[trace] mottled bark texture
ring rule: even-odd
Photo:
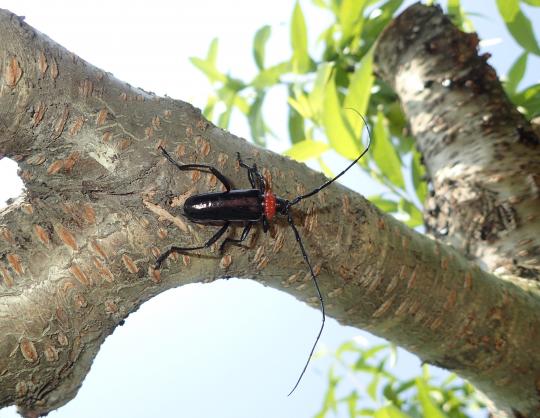
[[[159,272],[151,268],[158,254],[172,244],[193,245],[204,242],[215,229],[188,223],[180,214],[182,201],[192,193],[221,189],[215,177],[200,172],[178,172],[156,148],[161,144],[183,162],[214,164],[239,187],[249,186],[246,176],[235,160],[236,151],[257,162],[277,193],[288,198],[322,183],[324,177],[293,161],[257,148],[210,124],[191,105],[135,89],[78,58],[6,11],[0,11],[0,153],[17,161],[27,191],[0,214],[0,405],[17,404],[24,416],[38,416],[61,406],[75,396],[102,342],[127,315],[153,296],[171,287],[228,276],[250,278],[286,292],[316,307],[319,303],[288,223],[278,220],[266,236],[259,227],[244,247],[231,248],[224,257],[214,249],[170,258]],[[538,412],[540,321],[536,289],[523,280],[503,280],[480,269],[456,250],[413,231],[379,211],[360,196],[336,184],[302,204],[294,215],[318,275],[329,315],[346,324],[365,329],[394,341],[427,361],[448,368],[471,380],[501,407],[532,416]],[[434,83],[443,85],[435,71],[448,52],[434,49],[426,56],[424,47],[410,48],[419,39],[430,39],[437,31],[422,32],[428,15],[451,35],[456,32],[436,9],[412,8],[408,15],[419,13],[422,25],[415,25],[416,18],[396,21],[380,42],[377,57],[380,72],[389,80],[397,80],[404,68],[414,68],[415,50],[423,56],[417,67],[420,80],[427,68]],[[440,166],[449,158],[441,128],[423,131],[438,152],[423,152],[432,174],[431,158]],[[457,130],[453,142],[480,148],[487,138],[483,129],[474,137]],[[525,143],[520,135],[500,158],[514,158],[513,147],[533,147],[533,136]],[[453,90],[435,86],[439,104],[453,99]],[[500,120],[490,132],[500,127],[512,132],[514,120]],[[469,36],[453,35],[466,41],[465,51],[475,50]],[[481,110],[488,108],[488,93],[484,93]],[[523,233],[523,218],[512,233]],[[425,94],[431,113],[434,109],[430,95]],[[391,40],[397,29],[403,39]],[[477,63],[474,53],[468,61]],[[465,82],[455,88],[467,89]],[[524,120],[521,132],[527,132]]]
[[[427,169],[433,190],[425,208],[425,221],[429,232],[487,270],[500,275],[516,284],[537,288],[540,274],[540,143],[538,135],[528,121],[514,107],[505,94],[494,70],[487,62],[489,54],[479,56],[477,50],[479,40],[476,34],[460,32],[440,10],[417,4],[409,8],[388,27],[380,38],[375,60],[378,75],[391,85],[398,95]],[[487,330],[499,321],[507,322],[512,334],[473,336],[488,351],[499,352],[501,358],[488,365],[479,357],[473,360],[477,365],[477,372],[487,377],[491,375],[495,386],[519,383],[521,393],[506,393],[503,399],[488,390],[488,395],[516,416],[540,416],[540,377],[535,357],[530,354],[535,348],[529,343],[514,351],[507,351],[506,343],[515,337],[515,314],[537,323],[538,314],[533,304],[526,312],[515,313],[509,316],[495,305],[485,325]],[[505,377],[496,378],[491,374],[504,362],[510,362]],[[522,336],[524,343],[530,334],[536,342],[539,330],[534,325]],[[442,366],[458,370],[452,363],[444,360]],[[487,389],[468,373],[463,373],[485,390]],[[486,303],[478,298],[473,305]],[[461,341],[467,346],[473,341]]]
[[[478,37],[475,33],[465,34],[453,27],[447,18],[432,8],[418,6],[409,9],[387,29],[379,44],[377,60],[379,74],[398,94],[430,176],[434,192],[426,207],[426,223],[430,232],[472,259],[481,263],[487,270],[501,274],[509,274],[540,281],[540,223],[539,208],[540,186],[540,141],[530,124],[517,110],[507,98],[493,68],[486,63],[490,55],[477,56]]]

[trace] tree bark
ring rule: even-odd
[[[223,257],[214,249],[170,257],[159,272],[151,268],[157,256],[171,245],[193,246],[206,241],[215,228],[188,223],[179,212],[183,199],[192,194],[221,189],[215,177],[197,172],[178,172],[156,148],[161,145],[183,162],[213,164],[239,187],[249,187],[247,177],[236,161],[235,152],[256,161],[278,196],[291,197],[322,184],[323,177],[300,164],[258,148],[210,124],[193,106],[131,87],[68,52],[6,10],[0,12],[0,153],[17,161],[26,189],[24,195],[0,212],[0,406],[16,404],[24,416],[39,416],[63,405],[74,397],[103,341],[123,319],[151,297],[174,286],[232,276],[255,279],[318,307],[318,300],[293,235],[285,220],[275,221],[266,237],[258,227],[245,248],[233,247]],[[499,225],[488,228],[488,240],[475,235],[485,222],[470,223],[471,234],[461,239],[463,222],[453,213],[448,236],[458,236],[453,248],[411,230],[344,187],[335,184],[302,205],[294,216],[318,275],[328,314],[343,323],[365,329],[395,342],[420,356],[425,361],[457,371],[486,393],[502,409],[531,417],[539,414],[540,371],[538,289],[530,278],[538,264],[537,236],[527,228],[537,226],[532,197],[513,204],[518,225],[504,236]],[[528,125],[507,103],[496,77],[488,83],[493,89],[468,97],[467,106],[479,113],[466,119],[466,128],[479,126],[488,104],[512,117],[496,118],[488,128],[470,132],[456,128],[449,145],[445,128],[436,129],[423,119],[422,109],[434,119],[442,102],[452,129],[463,116],[453,95],[470,88],[465,81],[449,92],[442,87],[450,69],[438,67],[448,51],[436,47],[427,54],[417,48],[439,32],[424,30],[434,24],[440,33],[454,34],[455,50],[467,52],[459,74],[467,74],[468,63],[484,69],[469,35],[459,34],[436,8],[413,6],[393,23],[381,39],[376,53],[380,73],[397,91],[419,137],[419,146],[435,183],[435,197],[448,193],[436,175],[442,167],[457,162],[470,163],[471,151],[456,155],[447,146],[471,147],[486,165],[495,157],[481,145],[495,137],[513,144],[496,168],[512,167],[512,178],[498,181],[518,190],[538,178],[538,138],[528,131]],[[412,99],[406,78],[413,76],[422,82],[427,73],[433,82]],[[503,265],[514,276],[503,279],[483,270],[466,258],[474,257],[492,271]],[[512,245],[527,239],[527,254],[512,263]],[[483,213],[461,201],[459,192],[456,206],[463,216],[474,212],[474,221]],[[464,188],[484,175],[481,169],[472,176],[458,177]],[[474,80],[480,84],[487,73],[479,72]],[[480,190],[493,190],[480,180]],[[409,41],[394,42],[395,35]]]
[[[486,270],[494,273],[518,286],[528,287],[536,300],[540,275],[540,220],[539,216],[540,156],[540,140],[530,124],[508,99],[493,68],[486,63],[489,53],[479,57],[477,49],[479,40],[476,34],[460,32],[439,9],[416,4],[408,9],[388,26],[380,38],[375,59],[378,75],[390,84],[399,97],[427,169],[433,191],[425,206],[425,223],[430,234],[451,246]],[[441,365],[466,376],[493,399],[497,405],[517,416],[539,416],[540,376],[529,353],[533,348],[527,344],[518,350],[505,348],[508,340],[517,337],[515,328],[511,335],[504,333],[481,333],[462,342],[462,355],[468,355],[466,346],[484,346],[486,350],[500,353],[486,363],[479,357],[475,358],[476,374],[492,379],[491,385],[524,385],[511,396],[508,390],[497,396],[497,390],[488,389],[468,372],[444,360]],[[534,310],[508,315],[497,305],[492,305],[484,325],[488,330],[497,321],[507,322],[511,329],[516,314],[525,316],[525,320],[538,317]],[[492,372],[504,363],[511,367],[496,378]],[[531,331],[537,337],[539,331],[535,327],[522,330],[524,343]],[[485,302],[475,300],[474,305]],[[474,311],[472,303],[467,309]]]

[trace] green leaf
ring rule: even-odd
[[[189,57],[191,63],[204,73],[208,77],[211,82],[219,81],[222,82],[226,82],[227,78],[226,75],[219,72],[213,63],[203,59],[195,57]]]
[[[264,68],[265,52],[266,43],[271,35],[271,30],[270,26],[266,25],[257,31],[254,38],[253,49],[253,54],[257,67],[261,70]]]
[[[390,342],[389,347],[390,352],[388,357],[390,365],[390,367],[394,367],[397,363],[398,352],[396,344]]]
[[[226,110],[219,116],[218,121],[218,126],[222,128],[223,129],[227,129],[229,125],[232,111],[232,106],[230,106],[226,108]]]
[[[378,208],[384,212],[389,213],[394,213],[398,211],[398,203],[395,201],[388,199],[383,198],[381,195],[375,195],[373,196],[369,196],[368,199],[371,203],[375,204]]]
[[[238,90],[234,88],[230,88],[230,84],[227,83],[222,87],[216,91],[219,98],[223,101],[226,106],[236,106],[240,110],[247,116],[250,107],[246,100],[238,94]]]
[[[512,22],[515,18],[520,9],[518,0],[496,0],[497,7],[503,19],[507,23]]]
[[[453,23],[463,31],[470,32],[474,31],[474,27],[471,20],[467,16],[461,7],[460,0],[448,0],[447,6],[448,12]]]
[[[265,97],[265,93],[259,93],[256,97],[248,112],[248,120],[250,128],[252,138],[256,144],[264,146],[265,142],[264,137],[266,133],[266,129],[262,113],[262,105]]]
[[[317,160],[319,164],[322,171],[326,177],[330,179],[335,177],[334,173],[332,171],[328,165],[324,162],[322,158],[317,158]]]
[[[326,84],[324,106],[322,117],[322,122],[324,129],[332,148],[341,155],[351,160],[355,158],[359,155],[360,151],[355,138],[350,127],[347,123],[343,116],[336,89],[334,79],[332,79]]]
[[[540,100],[540,83],[528,87],[524,90],[515,95],[513,98],[514,104],[525,107],[529,107],[535,100],[538,101]]]
[[[448,0],[447,3],[447,11],[451,18],[453,23],[457,25],[455,26],[461,27],[462,21],[462,10],[460,2],[460,0]]]
[[[313,0],[313,4],[319,7],[324,9],[328,9],[329,7],[325,0]]]
[[[211,42],[207,53],[207,57],[206,61],[214,65],[215,66],[217,62],[218,46],[218,38],[214,38]]]
[[[328,144],[324,142],[320,141],[316,141],[311,139],[305,139],[305,140],[298,142],[288,149],[283,154],[301,162],[304,162],[314,158],[318,157],[325,152],[330,148]]]
[[[207,101],[207,103],[203,111],[203,115],[209,120],[213,120],[214,114],[215,104],[216,104],[218,100],[216,96],[210,96]]]
[[[386,125],[386,120],[383,112],[379,109],[377,116],[377,120],[373,134],[373,143],[371,148],[374,161],[379,168],[382,174],[395,186],[401,189],[405,188],[404,180],[401,169],[401,162],[397,153],[391,141]]]
[[[415,386],[416,382],[415,379],[411,379],[406,381],[400,382],[396,390],[394,391],[398,394],[407,390],[414,386]]]
[[[382,392],[385,398],[391,402],[392,404],[400,406],[399,405],[401,404],[401,400],[399,398],[398,393],[394,391],[392,383],[387,383],[384,387]]]
[[[375,401],[377,400],[377,391],[380,380],[380,375],[376,373],[373,377],[366,390],[371,399]]]
[[[333,65],[326,63],[319,66],[315,80],[311,91],[308,96],[309,104],[311,111],[311,117],[315,122],[320,123],[321,115],[323,110],[326,88],[333,70]]]
[[[380,14],[372,12],[369,17],[364,23],[364,29],[363,36],[365,40],[370,39],[372,43],[379,35],[383,29],[389,22],[391,20],[394,13],[401,5],[403,2],[403,0],[388,0],[376,9],[373,11],[377,10],[381,12]]]
[[[362,355],[364,359],[368,359],[373,357],[378,353],[386,349],[388,349],[388,344],[380,344],[363,351]]]
[[[293,54],[292,59],[293,71],[297,73],[304,73],[308,71],[310,66],[310,58],[308,52],[308,48],[307,29],[304,16],[298,0],[293,11],[291,26],[291,43]]]
[[[295,110],[292,106],[288,106],[288,126],[289,136],[293,144],[298,142],[305,138],[304,131],[305,130],[304,119],[300,113]]]
[[[359,67],[355,71],[351,77],[344,103],[345,107],[353,108],[362,114],[366,114],[371,94],[371,90],[375,78],[373,74],[373,49],[371,49],[362,59]]]
[[[447,417],[439,408],[434,401],[430,396],[428,387],[425,380],[419,377],[416,380],[416,384],[418,391],[418,398],[422,407],[423,411],[422,416],[426,418],[445,418]]]
[[[378,372],[377,368],[366,363],[364,359],[361,356],[355,363],[353,366],[353,370],[355,371],[367,373],[372,374],[374,374]]]
[[[365,0],[342,0],[339,10],[338,18],[342,29],[342,38],[345,42],[355,33],[360,33],[362,29],[363,19],[363,12],[365,5]]]
[[[374,418],[411,418],[411,416],[399,410],[396,406],[392,405],[387,405],[377,410],[373,415]],[[425,417],[423,418],[427,418],[429,417]]]
[[[374,83],[373,68],[373,53],[371,49],[362,59],[361,64],[354,73],[351,78],[346,96],[344,102],[344,107],[353,109],[362,115],[366,115],[371,94],[371,89]],[[361,140],[362,132],[364,128],[364,124],[361,118],[353,112],[347,112],[347,119],[353,129],[355,136]]]
[[[514,104],[521,107],[525,112],[527,117],[531,119],[539,114],[540,114],[540,84],[535,84],[516,94],[511,98]]]
[[[229,125],[232,112],[237,96],[236,92],[230,89],[226,86],[225,86],[217,91],[219,97],[224,103],[226,107],[225,111],[219,116],[218,121],[218,126],[224,129],[227,129]]]
[[[356,408],[357,402],[359,398],[358,394],[355,392],[353,392],[346,398],[347,402],[347,407],[349,412],[349,416],[351,417],[355,417]]]
[[[249,112],[250,108],[250,106],[247,101],[246,99],[239,95],[235,95],[233,102],[233,105],[237,107],[243,114],[247,116]]]
[[[312,119],[313,114],[310,103],[308,97],[304,93],[304,92],[298,89],[294,89],[294,97],[288,96],[288,104],[298,112],[303,118],[308,119]]]
[[[423,365],[422,363],[422,379],[427,383],[431,379],[431,375],[429,366],[428,365],[424,363]]]
[[[332,24],[325,30],[320,34],[317,40],[317,44],[322,44],[325,46],[324,51],[322,55],[322,62],[329,62],[336,61],[337,57],[336,45],[336,41],[334,35],[337,30],[337,25]]]
[[[457,375],[453,373],[449,373],[445,380],[441,383],[441,387],[444,387],[457,380],[458,378],[458,376]]]
[[[526,71],[528,54],[527,52],[523,52],[517,59],[512,66],[509,71],[507,75],[507,79],[504,85],[506,92],[510,95],[514,94]]]
[[[273,86],[278,83],[281,76],[286,73],[290,71],[290,62],[286,61],[270,67],[261,71],[250,83],[255,89],[262,89],[267,88]]]
[[[526,50],[537,55],[540,55],[540,48],[535,37],[532,25],[529,19],[519,10],[512,21],[506,23],[508,29],[516,41],[521,46]]]
[[[540,0],[521,0],[525,3],[531,6],[540,7]]]
[[[349,340],[339,346],[335,353],[336,356],[339,357],[344,353],[349,352],[355,352],[355,353],[359,351],[359,347],[358,346],[355,342],[354,340]]]
[[[339,382],[340,378],[335,375],[332,367],[329,372],[329,386],[324,399],[322,408],[320,412],[314,418],[323,418],[329,410],[336,411],[337,407],[337,402],[335,396],[335,391],[336,387]]]
[[[427,196],[428,191],[427,184],[424,178],[425,174],[425,168],[421,162],[421,154],[415,149],[413,152],[412,168],[411,166],[413,184],[418,199],[421,204],[424,203]]]
[[[208,50],[206,59],[203,59],[195,57],[189,57],[192,64],[201,70],[208,77],[211,82],[218,81],[225,82],[227,78],[224,74],[217,70],[216,63],[217,63],[218,45],[218,39],[214,38],[211,42]]]
[[[226,78],[225,87],[230,90],[236,93],[240,92],[242,90],[247,87],[245,83],[241,80],[228,76]]]
[[[390,99],[386,102],[390,102],[384,105],[384,109],[385,115],[389,122],[389,126],[391,135],[398,137],[399,141],[400,149],[400,153],[404,154],[409,152],[406,137],[403,137],[404,129],[407,125],[407,121],[401,107],[400,103],[395,100]],[[414,141],[409,141],[412,142],[414,145]]]
[[[408,214],[409,219],[404,223],[411,228],[414,228],[423,225],[423,214],[413,203],[408,200],[401,198],[398,205],[400,212]]]

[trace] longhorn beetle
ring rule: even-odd
[[[225,187],[225,192],[204,193],[191,196],[184,203],[184,217],[193,222],[203,224],[222,224],[221,228],[203,245],[192,247],[184,247],[172,246],[157,258],[154,268],[159,269],[164,260],[172,253],[179,253],[202,249],[209,247],[217,241],[227,230],[231,224],[243,224],[244,228],[240,238],[236,239],[227,237],[221,244],[219,250],[223,253],[225,246],[229,243],[237,245],[245,240],[254,224],[261,222],[264,233],[268,231],[270,223],[276,214],[286,217],[301,251],[303,258],[309,269],[320,303],[322,318],[321,326],[304,367],[296,383],[288,395],[292,394],[299,384],[308,366],[323,330],[326,319],[324,301],[313,269],[297,228],[294,224],[290,209],[299,202],[316,194],[334,182],[356,164],[368,152],[371,142],[371,133],[364,117],[354,109],[349,109],[356,112],[361,118],[368,132],[368,145],[357,158],[350,163],[346,168],[333,178],[306,194],[297,196],[291,200],[281,198],[274,194],[255,164],[248,166],[237,152],[238,164],[247,170],[247,177],[253,189],[233,189],[231,184],[225,176],[213,166],[204,164],[178,164],[163,147],[159,147],[168,161],[182,171],[194,170],[213,174]]]

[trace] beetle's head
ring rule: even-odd
[[[277,197],[276,198],[276,212],[280,214],[281,215],[286,216],[288,212],[289,206],[290,208],[290,203],[288,200]]]

